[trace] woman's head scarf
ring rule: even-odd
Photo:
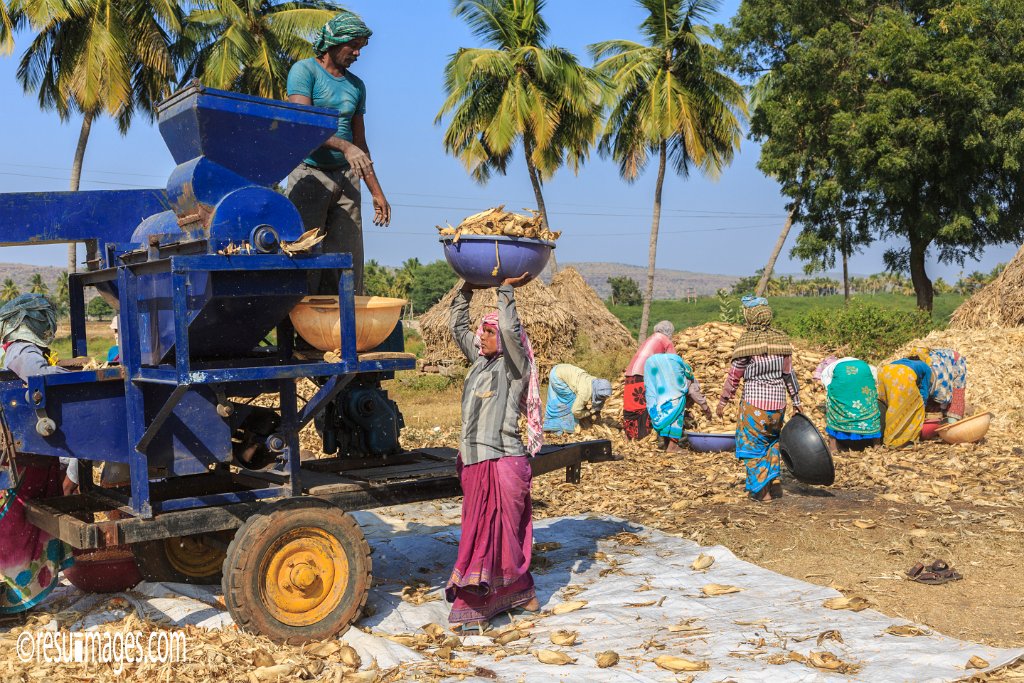
[[[930,366],[932,365],[931,349],[927,347],[919,346],[910,349],[906,357],[911,359],[915,358],[925,363]]]
[[[537,454],[543,445],[543,425],[539,387],[539,373],[531,343],[524,329],[520,326],[520,340],[529,361],[529,378],[527,391],[520,408],[527,416],[527,434],[528,450],[531,456]],[[503,351],[499,323],[498,312],[490,312],[483,317],[476,331],[475,342],[479,355],[484,357],[481,340],[485,326],[495,329],[497,345],[497,355],[501,355]]]
[[[738,340],[732,356],[734,360],[739,358],[762,355],[776,355],[787,356],[792,355],[792,345],[788,336],[784,333],[771,327],[773,319],[773,312],[768,303],[763,297],[746,296],[742,300],[744,317],[747,329]]]
[[[668,337],[671,338],[674,333],[674,325],[670,321],[664,320],[657,323],[654,327],[654,332],[663,334]]]
[[[822,381],[825,370],[834,365],[840,360],[836,355],[832,354],[821,361],[821,362],[812,373],[812,377],[817,380]]]
[[[0,308],[0,342],[5,344],[20,341],[31,343],[41,347],[48,347],[53,340],[56,329],[56,311],[54,306],[45,296],[38,294],[21,294]]]
[[[368,28],[359,16],[348,10],[341,12],[322,27],[313,45],[314,53],[318,57],[327,52],[329,48],[347,43],[357,38],[369,38],[373,32]]]
[[[605,402],[612,393],[612,387],[609,380],[597,378],[592,381],[592,393],[591,404],[594,414],[599,413],[602,409]]]

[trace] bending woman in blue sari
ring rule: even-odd
[[[692,368],[677,354],[655,354],[646,360],[644,367],[644,379],[646,406],[654,429],[662,440],[662,445],[670,452],[677,452],[682,450],[678,442],[684,438],[684,426],[686,407],[689,401],[696,402],[710,419],[711,411],[693,374]]]

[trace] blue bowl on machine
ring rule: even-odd
[[[810,419],[801,414],[796,414],[782,427],[779,442],[782,459],[790,473],[799,481],[806,484],[828,486],[834,483],[835,471],[830,451],[825,440]]]
[[[463,235],[457,242],[451,236],[439,239],[444,246],[445,258],[454,271],[467,283],[488,287],[500,285],[505,279],[529,273],[531,280],[540,274],[547,265],[555,245],[553,241],[505,236],[477,235]]]
[[[735,449],[735,432],[716,433],[686,432],[687,440],[690,449],[699,452],[714,452],[731,451]]]

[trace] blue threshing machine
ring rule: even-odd
[[[228,608],[239,625],[281,641],[302,642],[336,634],[358,617],[368,592],[371,568],[368,545],[347,510],[448,497],[459,493],[453,449],[402,450],[398,438],[403,418],[380,384],[396,371],[415,368],[415,358],[404,353],[401,323],[376,350],[356,352],[352,262],[350,254],[289,254],[281,247],[304,232],[298,212],[286,197],[270,188],[337,129],[334,111],[212,90],[193,83],[159,106],[159,128],[177,164],[164,190],[0,194],[0,245],[95,240],[101,262],[69,278],[73,356],[87,357],[85,289],[94,288],[113,304],[119,315],[121,364],[31,377],[27,385],[11,373],[0,373],[3,430],[0,486],[16,478],[17,464],[51,456],[80,459],[80,494],[31,502],[28,511],[30,522],[80,549],[130,545],[145,577],[151,580],[222,583]],[[289,313],[308,293],[308,271],[339,271],[340,351],[327,359],[295,351]],[[533,461],[535,475],[564,468],[570,481],[579,479],[581,462],[612,459],[609,441],[595,441],[547,448]],[[316,418],[329,458],[300,458],[299,430]],[[127,482],[114,486],[93,485],[92,463],[127,473]],[[316,392],[300,405],[296,384],[311,379]]]

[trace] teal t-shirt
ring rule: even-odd
[[[334,136],[353,142],[352,125],[352,116],[365,114],[366,89],[363,81],[350,72],[341,77],[336,77],[327,72],[315,59],[310,58],[294,63],[289,72],[287,82],[287,95],[303,95],[310,98],[314,106],[330,108],[336,110],[340,113],[338,128]],[[326,169],[348,168],[348,163],[341,151],[319,147],[303,161],[314,167]]]

